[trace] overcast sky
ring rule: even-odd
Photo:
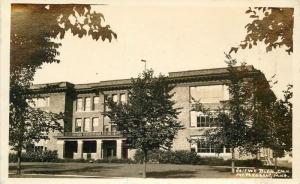
[[[76,84],[81,83],[96,82],[104,80],[123,79],[137,76],[144,69],[144,63],[140,62],[141,58],[147,60],[147,67],[154,69],[155,73],[162,73],[167,75],[168,72],[211,68],[220,67],[225,67],[224,58],[224,52],[228,52],[231,46],[236,46],[245,36],[246,32],[244,27],[250,20],[244,12],[248,7],[218,7],[184,6],[125,6],[117,5],[111,6],[107,5],[94,7],[105,15],[106,21],[118,35],[118,39],[111,42],[95,41],[87,37],[80,39],[73,37],[69,34],[61,41],[62,46],[59,50],[61,63],[57,64],[46,64],[36,74],[34,83],[42,83],[66,81],[71,82]],[[267,79],[270,79],[272,75],[277,74],[276,79],[279,81],[274,90],[277,95],[281,96],[281,92],[288,83],[292,83],[292,57],[285,52],[284,48],[273,51],[269,53],[265,53],[265,45],[262,44],[249,50],[241,50],[233,56],[242,62],[246,62],[265,73]]]

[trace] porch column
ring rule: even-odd
[[[82,146],[83,148],[83,141],[82,140],[78,140],[77,143],[77,159],[82,159],[83,157]]]
[[[116,155],[117,159],[121,159],[122,157],[122,141],[123,140],[119,139],[115,142],[117,142],[116,147]]]
[[[102,148],[102,144],[103,144],[102,140],[97,140],[96,152],[97,154],[97,159],[103,159]]]
[[[57,144],[58,158],[63,159],[64,157],[65,141],[61,140],[59,140],[58,139]]]

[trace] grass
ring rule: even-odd
[[[138,164],[126,164],[104,163],[22,163],[22,171],[23,175],[19,176],[12,174],[8,177],[71,177],[68,175],[77,175],[84,176],[105,178],[120,177],[133,177],[138,178],[142,177],[142,165]],[[227,178],[235,176],[230,174],[230,168],[219,168],[210,166],[198,165],[185,165],[163,164],[147,164],[147,177],[152,178]],[[9,173],[16,173],[16,164],[11,163],[9,167]]]
[[[54,178],[52,177],[65,178],[75,177],[104,178],[128,177],[141,178],[142,176],[142,164],[111,163],[77,163],[73,162],[61,163],[51,163],[33,162],[35,163],[23,162],[22,165],[22,175],[20,176],[16,175],[16,163],[10,163],[9,168],[9,177],[14,178],[22,177],[41,178]],[[236,176],[231,173],[231,168],[227,166],[220,166],[198,165],[186,165],[164,164],[147,164],[147,177],[150,178],[235,178]],[[281,169],[287,169],[286,167]]]

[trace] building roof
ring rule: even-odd
[[[73,88],[77,91],[81,91],[97,89],[108,89],[127,88],[131,86],[131,79],[121,79],[119,80],[110,80],[93,83],[77,84],[73,84],[69,82],[46,83],[44,84],[36,84],[31,87],[31,89],[36,90],[47,89],[47,92],[49,89],[64,90],[69,88]],[[175,83],[189,82],[213,79],[224,79],[228,76],[228,72],[227,67],[223,68],[202,69],[198,70],[192,70],[173,72],[169,72],[168,78],[170,82]],[[247,65],[246,67],[251,74],[257,73],[255,74],[261,73],[260,71],[255,69],[252,65]],[[241,67],[236,67],[239,68]]]

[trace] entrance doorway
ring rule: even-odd
[[[64,158],[68,158],[73,159],[74,152],[77,152],[77,146],[78,148],[77,141],[65,141],[65,146],[64,150],[65,148],[64,154]]]
[[[103,141],[103,159],[107,159],[110,160],[116,158],[116,141]]]

